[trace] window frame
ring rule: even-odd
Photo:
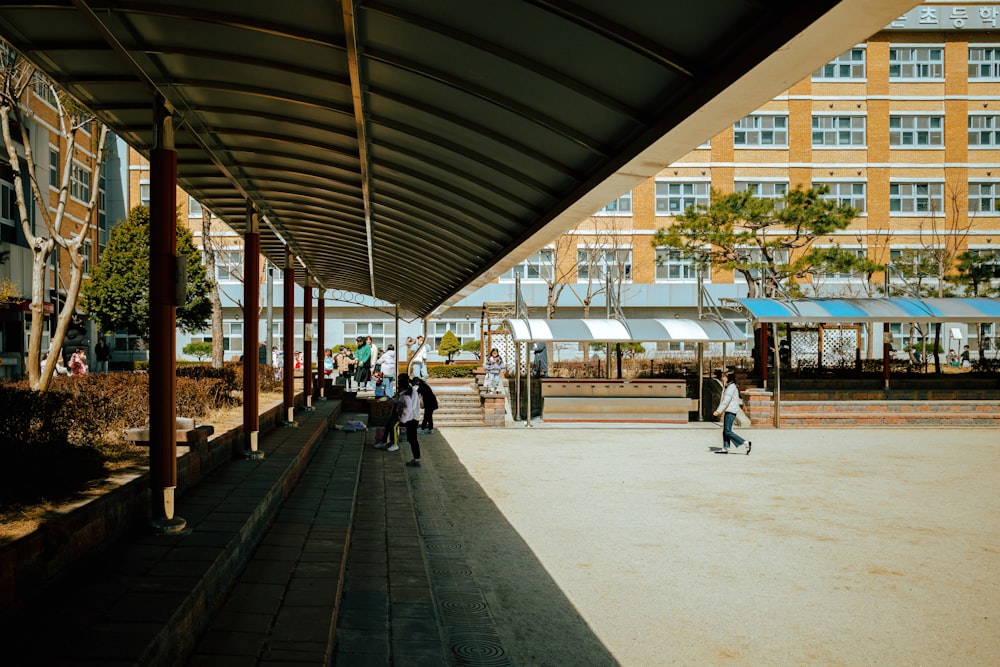
[[[996,81],[1000,80],[1000,45],[990,44],[970,44],[968,48],[968,77],[970,82],[983,82]],[[985,52],[981,55],[986,56],[988,52],[992,52],[992,57],[984,57],[974,60],[973,57],[973,51],[980,51]],[[984,67],[991,69],[992,73],[986,76],[982,76],[981,72]]]
[[[596,216],[630,216],[633,214],[632,203],[632,190],[627,191],[594,214]]]
[[[555,274],[554,259],[554,248],[543,248],[525,259],[498,277],[498,283],[515,283],[520,273],[520,283],[547,283],[552,281]],[[543,255],[548,255],[547,259],[543,259]]]
[[[943,82],[945,77],[944,62],[944,44],[889,44],[888,78],[890,82]],[[904,60],[898,60],[898,54],[903,51],[914,57]],[[940,55],[938,62],[930,58],[937,51]],[[917,56],[926,51],[926,62]],[[908,75],[904,74],[904,68],[912,68]],[[926,68],[926,74],[920,74],[922,68]],[[897,73],[894,75],[894,67]]]
[[[654,283],[690,283],[697,282],[699,270],[698,265],[698,259],[692,255],[680,249],[667,246],[659,246],[655,248],[654,271]],[[706,265],[702,277],[705,282],[710,282],[711,272],[711,265]],[[669,275],[672,268],[677,268],[680,275],[673,277]],[[667,257],[661,259],[661,255],[672,255]]]
[[[867,116],[863,114],[840,114],[812,113],[812,124],[811,144],[813,149],[863,149],[867,147]],[[817,134],[826,135],[833,135],[834,139],[833,143],[822,142],[817,144],[816,140]],[[832,127],[817,127],[817,121],[833,121]],[[840,121],[850,121],[850,126],[845,130],[838,126]],[[846,143],[841,143],[840,139],[846,133],[850,141]],[[854,143],[854,137],[860,133],[861,143]],[[853,126],[855,120],[860,120],[860,129]]]
[[[967,205],[970,216],[1000,216],[1000,181],[994,180],[970,180],[968,184],[968,200]],[[980,205],[974,206],[974,201],[981,201],[987,198],[983,196],[981,186],[988,186],[993,191],[988,195],[988,200],[992,202],[992,208],[989,210],[983,210]],[[974,186],[979,190],[974,200],[973,191]]]
[[[867,181],[863,180],[853,180],[835,180],[813,181],[811,187],[814,189],[824,185],[830,187],[830,192],[825,195],[821,195],[821,199],[828,201],[834,201],[841,204],[845,204],[857,210],[859,216],[867,216],[866,202],[867,204]],[[859,185],[862,190],[860,197],[860,206],[857,205],[858,195],[852,191],[848,197],[840,191],[843,186],[850,186],[852,190]]]
[[[971,150],[992,150],[1000,147],[1000,114],[988,113],[968,113],[968,148]],[[992,140],[992,143],[979,143],[978,140],[983,138],[983,135],[989,135]],[[973,135],[977,135],[977,143],[973,142]],[[974,127],[974,125],[982,125],[979,127]]]
[[[911,217],[937,213],[944,214],[944,180],[913,181],[908,180],[906,181],[890,181],[889,198],[889,217]],[[922,186],[932,187],[941,190],[937,196],[932,193],[927,194],[928,207],[925,211],[917,208],[916,203],[921,197],[916,192],[905,195],[897,191],[902,187],[917,188]],[[914,207],[911,211],[901,208],[893,209],[894,193],[893,188],[897,189],[896,199],[902,203],[906,201],[914,201]],[[930,203],[940,198],[940,208],[932,208]]]
[[[812,80],[820,82],[839,81],[866,81],[867,67],[867,49],[863,46],[854,46],[813,73]],[[857,51],[861,56],[860,64],[853,60],[853,56]],[[860,66],[861,70],[860,76],[855,76],[855,68]],[[847,68],[848,76],[841,76],[843,68]],[[830,67],[830,76],[824,72]]]
[[[889,114],[889,149],[904,150],[939,150],[944,148],[944,114],[939,115],[935,112],[931,114]],[[921,133],[927,134],[928,143],[918,143]],[[913,143],[906,144],[903,140],[908,135]],[[930,126],[935,120],[938,124],[937,129]],[[923,127],[922,121],[926,121],[929,126]],[[937,139],[937,144],[932,140]],[[897,126],[893,125],[896,120]]]
[[[91,190],[93,186],[92,179],[93,172],[90,168],[83,164],[74,160],[71,166],[69,193],[72,199],[88,204],[91,196]]]
[[[622,268],[625,274],[621,280],[622,285],[632,283],[634,267],[633,246],[596,247],[585,243],[577,246],[577,283],[586,283],[590,281],[590,271],[592,267],[599,270],[599,274],[592,279],[603,282],[610,266],[616,270]],[[592,251],[599,251],[601,255],[596,262],[589,262],[588,257]],[[612,256],[622,252],[626,254],[625,261],[621,262]]]
[[[788,140],[789,128],[789,116],[788,112],[774,113],[760,113],[756,112],[747,115],[734,123],[733,128],[734,135],[733,140],[734,148],[743,150],[750,149],[768,149],[787,150],[789,146]],[[771,143],[762,143],[763,136],[766,132],[774,135]],[[774,122],[780,118],[785,125],[781,128],[777,128]],[[757,143],[750,143],[749,138],[754,135],[758,136]],[[783,135],[783,144],[775,140],[779,135]],[[754,124],[751,128],[744,125],[749,121]],[[739,141],[741,133],[743,134],[743,142]],[[764,123],[766,119],[769,126]]]
[[[711,180],[685,180],[657,179],[654,184],[654,207],[656,216],[676,216],[684,213],[688,206],[682,204],[689,199],[696,209],[700,206],[708,207],[711,202]],[[670,203],[675,200],[680,200],[681,207],[675,210],[670,207]],[[668,191],[676,186],[681,191],[675,194]],[[689,185],[692,190],[691,194],[682,191]],[[665,194],[660,194],[661,186],[669,192]]]

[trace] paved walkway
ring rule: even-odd
[[[715,455],[720,430],[711,424],[610,429],[515,425],[506,429],[451,428],[421,438],[423,467],[403,467],[409,453],[375,451],[365,433],[328,432],[245,568],[187,664],[220,666],[283,665],[391,666],[482,665],[1000,665],[1000,432],[994,429],[747,430],[755,445],[752,456]],[[121,585],[155,584],[160,592],[137,607],[109,578],[87,590],[97,633],[90,637],[70,632],[64,608],[54,609],[26,646],[38,648],[53,634],[61,639],[30,655],[59,657],[11,664],[105,665],[172,664],[162,656],[140,661],[131,634],[113,634],[129,626],[151,628],[168,620],[149,600],[165,604],[186,592],[187,573],[206,567],[200,553],[241,544],[223,536],[268,483],[258,476],[265,466],[235,461],[221,477],[180,503],[195,531],[165,546],[162,538],[141,540],[108,565],[125,569]],[[305,431],[286,428],[264,440],[277,463],[278,439],[291,446]],[[321,418],[303,414],[303,430]],[[26,645],[8,642],[8,656]]]

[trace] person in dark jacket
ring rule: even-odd
[[[421,378],[413,377],[412,382],[417,388],[419,394],[423,400],[423,417],[421,425],[421,432],[426,434],[433,433],[434,428],[433,421],[433,413],[439,406],[438,402],[434,393],[429,384]]]

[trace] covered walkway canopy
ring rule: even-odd
[[[286,4],[253,0],[162,0],[155,2],[107,0],[53,0],[46,2],[5,2],[0,5],[0,36],[95,113],[130,145],[148,157],[156,146],[154,102],[172,115],[178,185],[241,234],[261,215],[261,252],[279,267],[295,257],[316,286],[369,295],[421,317],[465,297],[710,137],[911,9],[918,0],[714,0],[710,2],[519,0],[474,3],[467,0],[299,0]]]
[[[888,298],[807,298],[787,300],[762,298],[724,299],[723,304],[734,308],[756,322],[763,323],[821,323],[844,324],[913,322],[919,323],[966,322],[1000,322],[1000,299],[983,297],[963,298],[910,298],[892,297]]]
[[[721,320],[661,319],[635,319],[629,320],[605,319],[507,319],[505,323],[515,342],[600,342],[604,343],[681,341],[688,342],[729,342],[746,340],[746,336],[731,323]]]

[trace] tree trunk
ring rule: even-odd
[[[218,283],[216,279],[216,266],[214,249],[211,244],[211,224],[209,212],[203,206],[202,211],[202,246],[204,251],[206,272],[209,277],[211,285],[210,292],[210,297],[212,305],[212,368],[222,368],[224,360],[224,341],[222,307]]]

